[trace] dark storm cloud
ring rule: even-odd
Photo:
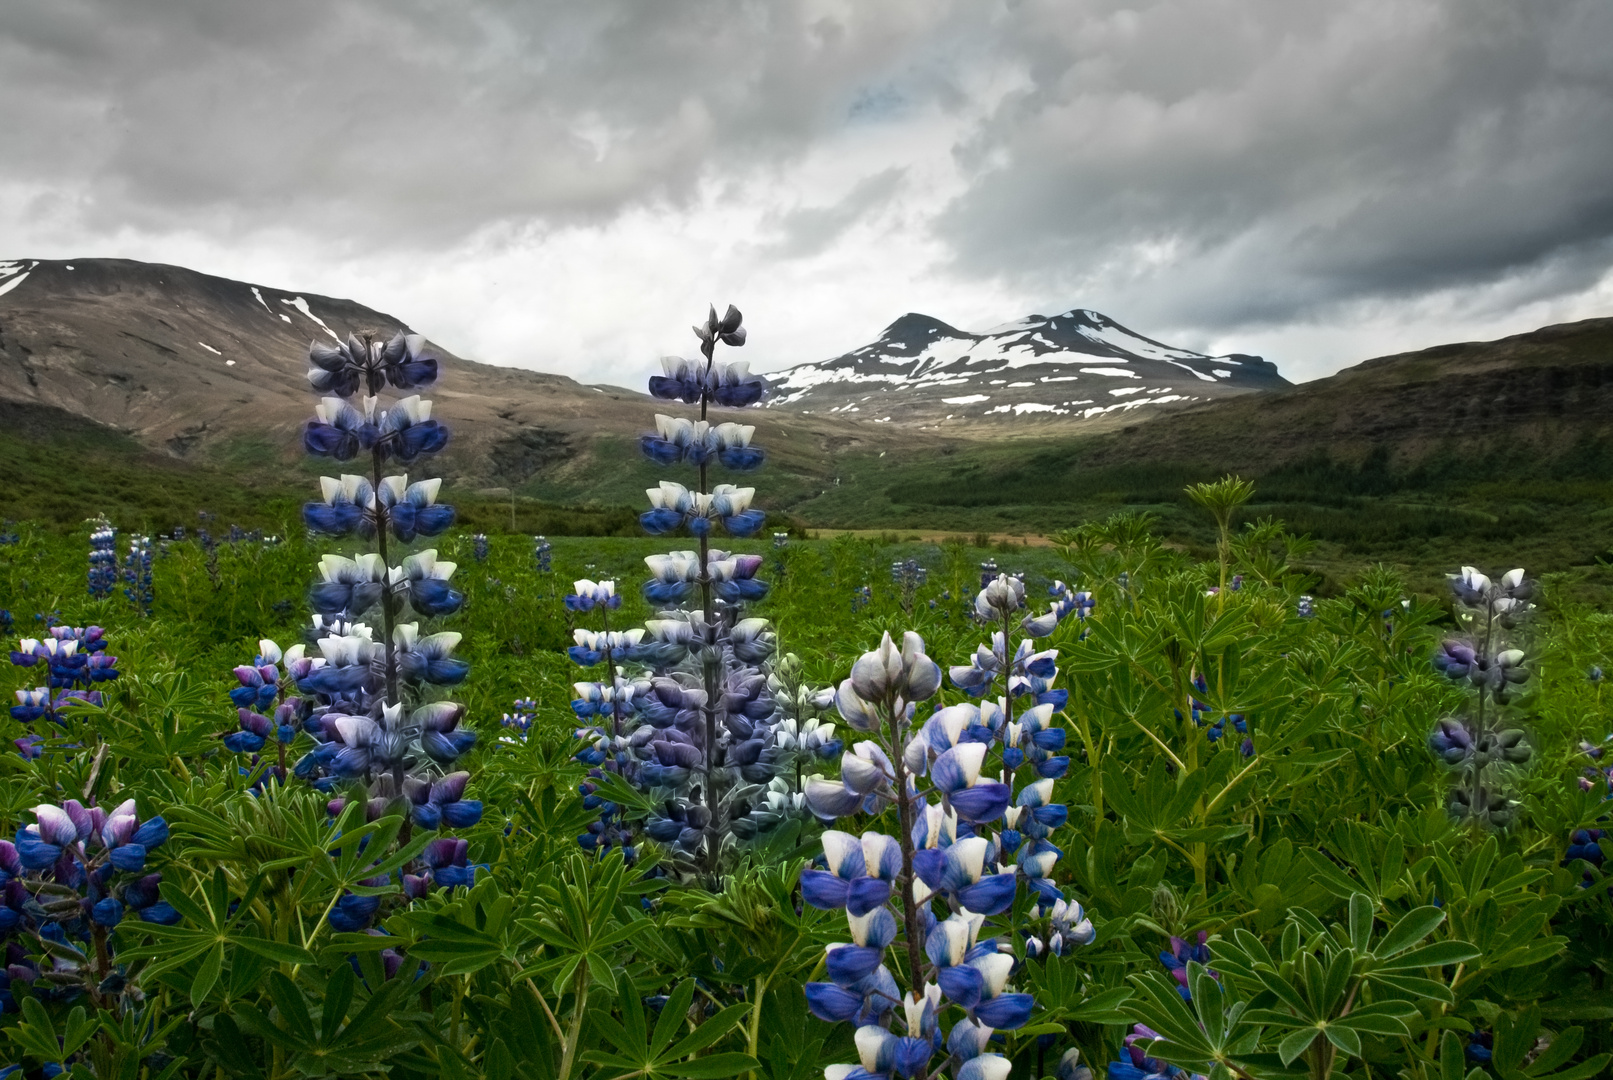
[[[805,3],[587,3],[457,4],[283,0],[272,4],[218,3],[213,0],[55,0],[14,8],[0,24],[0,82],[8,116],[22,128],[2,168],[9,179],[89,187],[89,215],[108,227],[133,221],[152,227],[200,213],[246,228],[280,218],[321,230],[409,231],[441,239],[502,219],[597,220],[645,199],[678,202],[698,182],[788,158],[843,122],[865,90],[925,37],[914,5],[859,5],[833,17]]]
[[[964,273],[993,273],[1041,288],[1063,283],[1121,299],[1151,317],[1209,326],[1279,322],[1341,302],[1484,284],[1531,272],[1566,290],[1585,287],[1608,270],[1606,243],[1613,229],[1613,6],[1593,0],[1404,0],[1322,4],[1289,0],[1168,0],[1131,9],[1026,3],[1003,29],[1002,49],[1025,59],[1031,77],[960,152],[977,177],[938,222]]]
[[[714,196],[746,202],[768,235],[712,237],[756,259],[804,267],[865,235],[856,225],[896,206],[904,236],[938,239],[939,263],[918,272],[872,239],[865,259],[898,258],[917,281],[1024,299],[1024,310],[1076,303],[1106,307],[1136,325],[1200,332],[1329,319],[1360,301],[1410,302],[1446,289],[1525,299],[1576,293],[1608,273],[1613,231],[1613,6],[1602,0],[972,0],[728,0],[438,3],[425,0],[27,0],[0,17],[0,184],[33,200],[19,216],[71,220],[82,237],[191,232],[223,243],[272,231],[337,250],[444,251],[482,231],[540,238],[571,225],[608,224],[636,211],[675,216]],[[788,189],[777,182],[817,153],[816,179]],[[856,135],[870,130],[931,159],[918,162]],[[856,147],[839,176],[823,172],[844,146]]]

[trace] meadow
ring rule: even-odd
[[[652,614],[633,587],[657,540],[554,537],[549,572],[540,572],[530,537],[494,536],[481,559],[469,534],[441,538],[467,601],[447,620],[472,671],[459,690],[478,743],[463,761],[487,814],[465,837],[477,884],[409,900],[387,885],[371,928],[337,933],[321,912],[370,872],[328,829],[327,794],[298,784],[255,786],[250,758],[220,745],[235,727],[231,671],[269,637],[287,646],[303,637],[310,564],[337,545],[298,533],[277,540],[157,541],[149,617],[120,593],[96,601],[84,589],[88,536],[14,524],[0,553],[0,591],[18,636],[39,637],[46,618],[104,628],[118,667],[101,707],[71,710],[34,760],[8,754],[2,814],[9,833],[30,822],[38,802],[135,799],[141,818],[164,816],[173,835],[151,854],[165,897],[187,916],[160,937],[131,916],[104,937],[111,961],[89,982],[55,975],[88,962],[66,942],[14,931],[5,1026],[12,1060],[32,1071],[56,1061],[93,1076],[556,1076],[564,1057],[573,1076],[819,1076],[826,1061],[857,1061],[850,1024],[825,1024],[806,1011],[802,986],[822,977],[825,945],[846,939],[845,921],[800,903],[796,882],[818,827],[809,820],[751,851],[714,890],[652,875],[655,845],[641,842],[634,863],[578,847],[593,810],[583,804],[570,683],[586,674],[566,657],[572,626],[591,621],[562,604],[574,578],[622,581],[621,626]],[[1340,1074],[1590,1076],[1605,1065],[1613,1022],[1613,905],[1598,859],[1569,859],[1574,833],[1605,821],[1606,779],[1584,792],[1579,782],[1613,720],[1603,684],[1588,675],[1613,647],[1613,618],[1543,596],[1528,648],[1534,677],[1525,726],[1534,755],[1505,778],[1519,814],[1504,830],[1454,821],[1446,806],[1452,772],[1429,751],[1429,732],[1464,696],[1428,662],[1452,617],[1444,599],[1411,594],[1392,572],[1372,571],[1301,616],[1298,597],[1315,581],[1289,562],[1282,536],[1228,552],[1240,585],[1206,601],[1221,566],[1164,547],[1133,519],[1117,519],[1051,548],[996,550],[858,539],[750,541],[774,587],[759,605],[814,687],[837,683],[884,631],[917,630],[941,663],[964,663],[985,634],[972,612],[985,560],[1022,575],[1032,598],[1063,578],[1093,593],[1092,613],[1054,631],[1072,760],[1056,791],[1070,815],[1050,836],[1063,853],[1050,877],[1090,920],[1091,940],[1056,957],[1023,950],[1048,924],[1020,902],[1015,984],[1035,995],[1034,1013],[1000,1048],[1021,1076],[1050,1075],[1068,1048],[1117,1077],[1136,1067],[1122,1042],[1143,1019],[1163,1031],[1157,983],[1204,932],[1215,971],[1223,943],[1260,940],[1297,990],[1275,994],[1259,978],[1222,974],[1223,996],[1269,1013],[1314,990],[1303,958],[1344,947],[1352,979],[1373,970],[1360,919],[1388,927],[1437,903],[1433,942],[1460,946],[1409,972],[1430,987],[1369,990],[1373,1002],[1405,1000],[1404,1031],[1359,1030],[1329,1067]],[[1243,1023],[1241,1073],[1287,1075],[1274,1048],[1291,1027]],[[1214,717],[1236,714],[1255,748],[1247,757],[1234,736],[1209,737]],[[519,697],[537,702],[525,738],[499,722]],[[1217,673],[1181,720],[1191,672]],[[904,559],[926,568],[923,583],[892,575]],[[1157,1055],[1140,1066],[1149,1075],[1172,1071]],[[579,969],[594,987],[579,1001]],[[973,700],[947,685],[942,700]]]
[[[59,467],[63,482],[24,488],[30,520],[6,523],[0,538],[0,621],[12,642],[0,841],[0,1077],[700,1078],[1206,1080],[1589,1080],[1613,1061],[1613,884],[1604,873],[1613,795],[1613,704],[1606,689],[1613,625],[1580,570],[1337,558],[1271,512],[1251,482],[1155,476],[1170,512],[1115,506],[1044,530],[1046,545],[993,544],[990,530],[933,544],[901,530],[821,539],[752,507],[754,490],[715,481],[763,464],[749,426],[705,423],[706,405],[754,405],[762,382],[712,354],[744,343],[738,311],[696,326],[705,360],[670,362],[651,393],[700,410],[700,421],[663,415],[641,451],[688,481],[649,489],[647,511],[469,500],[453,511],[417,466],[448,443],[415,391],[437,374],[414,337],[315,347],[309,379],[322,398],[303,445],[332,471],[302,508],[179,472],[171,487],[140,479],[116,437],[87,430],[6,450],[35,479]],[[568,533],[546,538],[490,528],[503,514]]]

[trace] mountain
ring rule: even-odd
[[[228,279],[173,266],[114,259],[0,262],[0,402],[78,416],[132,437],[146,448],[195,463],[284,474],[287,467],[306,472],[298,433],[316,404],[305,378],[309,340],[330,340],[353,331],[387,336],[406,327],[401,320],[352,301]],[[432,343],[444,360],[441,379],[427,394],[454,434],[448,450],[433,468],[460,487],[505,486],[539,497],[636,503],[660,475],[639,464],[634,441],[668,406],[632,389],[584,385],[565,377],[465,360]],[[877,453],[896,446],[895,433],[831,419],[778,413],[763,428],[774,471],[762,490],[781,499],[798,498],[832,483],[838,454],[863,447]],[[716,420],[740,418],[715,408]]]
[[[797,366],[769,376],[775,384],[769,407],[819,415],[836,415],[959,434],[995,421],[1030,419],[1090,422],[1145,415],[1189,404],[1290,386],[1269,361],[1245,354],[1211,356],[1171,347],[1131,331],[1098,312],[1078,308],[1055,316],[1035,315],[979,333],[964,332],[930,316],[910,312],[889,325],[875,342],[828,361]]]
[[[1188,408],[1173,415],[1171,423],[1092,441],[1088,461],[1094,465],[1144,461],[1213,461],[1226,468],[1267,469],[1324,454],[1336,461],[1358,462],[1371,453],[1387,457],[1398,467],[1413,467],[1436,458],[1476,460],[1497,452],[1538,458],[1613,438],[1613,317],[1550,326],[1488,342],[1455,343],[1367,360],[1332,375],[1256,399],[1243,398]]]

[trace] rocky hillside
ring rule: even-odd
[[[1166,345],[1139,335],[1095,311],[1076,309],[1054,316],[1034,315],[978,334],[965,332],[924,314],[910,313],[890,324],[877,341],[826,362],[796,366],[774,376],[776,390],[769,407],[820,415],[837,415],[961,435],[985,424],[1001,430],[1003,420],[1064,420],[1072,431],[1107,425],[1101,421],[1150,415],[1168,408],[1290,386],[1272,363],[1251,355],[1208,356]]]
[[[298,431],[316,403],[305,379],[308,342],[356,331],[388,335],[404,327],[399,319],[347,300],[230,280],[172,266],[117,259],[0,262],[0,401],[59,409],[131,436],[145,446],[187,460],[238,467],[282,468],[302,460]],[[599,484],[623,479],[622,463],[638,457],[632,439],[653,427],[653,414],[668,409],[641,393],[611,386],[586,386],[564,377],[467,361],[434,344],[444,359],[442,379],[429,395],[454,436],[441,467],[450,481],[469,486],[507,486],[552,497],[588,499]],[[794,491],[832,483],[835,456],[849,449],[883,450],[895,444],[896,435],[865,425],[781,413],[767,418],[768,445],[780,473],[775,489]],[[631,491],[616,483],[609,493],[630,502]]]

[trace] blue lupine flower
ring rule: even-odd
[[[384,344],[378,341],[366,342],[351,334],[346,341],[331,345],[314,344],[310,347],[308,380],[316,392],[334,394],[342,398],[350,397],[361,389],[371,395],[377,394],[389,383],[397,389],[413,389],[429,385],[437,379],[438,359],[424,351],[424,337],[399,333]]]
[[[117,577],[115,542],[116,531],[103,517],[91,532],[88,559],[88,592],[93,599],[104,599],[110,596],[115,585]]]
[[[865,833],[861,839],[835,830],[827,830],[822,838],[827,871],[804,869],[800,881],[803,900],[815,907],[828,909],[845,907],[852,917],[863,917],[874,909],[883,907],[890,897],[893,884],[901,869],[901,854],[896,840],[883,834]]]
[[[423,829],[435,829],[445,825],[452,828],[467,828],[479,822],[484,811],[481,801],[462,799],[469,780],[469,773],[461,771],[449,774],[433,782],[414,777],[405,777],[404,794],[410,805],[410,817],[416,826]]]
[[[1599,841],[1608,834],[1603,829],[1579,829],[1573,833],[1561,865],[1566,866],[1574,860],[1582,859],[1599,868],[1603,865],[1605,855]]]
[[[1010,793],[1007,785],[996,781],[982,780],[980,772],[988,747],[985,743],[971,742],[954,747],[939,755],[930,767],[930,777],[935,789],[945,797],[959,818],[977,825],[998,820],[1009,803]]]
[[[141,617],[150,617],[154,601],[152,566],[153,559],[149,537],[135,536],[130,539],[129,549],[124,564],[123,579],[125,583],[124,593]]]
[[[591,611],[596,606],[610,610],[619,608],[622,600],[616,593],[615,582],[611,580],[603,580],[596,582],[585,578],[574,582],[574,592],[564,598],[565,605],[570,611],[581,612]]]
[[[328,921],[334,931],[346,933],[356,932],[367,928],[379,909],[380,903],[380,896],[361,896],[345,892],[329,912]],[[383,880],[381,884],[388,884]]]
[[[408,556],[389,575],[393,594],[403,593],[412,609],[421,616],[435,617],[453,614],[463,606],[464,595],[447,584],[458,566],[454,563],[438,560],[436,549],[426,549]]]
[[[1192,1000],[1188,981],[1187,964],[1193,961],[1206,966],[1210,961],[1210,952],[1207,945],[1208,932],[1200,930],[1196,944],[1189,944],[1185,939],[1173,935],[1170,939],[1170,952],[1160,952],[1159,957],[1178,984],[1178,993],[1186,1000]]]
[[[460,838],[444,837],[433,840],[422,853],[422,860],[426,864],[432,881],[446,888],[474,886],[476,870],[486,868],[485,864],[467,864],[468,842]]]
[[[303,518],[308,528],[324,534],[343,536],[360,529],[368,520],[370,531],[374,529],[375,500],[373,487],[369,479],[361,475],[343,474],[340,478],[320,477],[323,501],[304,503]]]
[[[1110,1080],[1182,1080],[1189,1077],[1193,1080],[1203,1080],[1203,1078],[1160,1060],[1147,1056],[1140,1043],[1150,1043],[1161,1038],[1157,1033],[1143,1025],[1136,1024],[1133,1033],[1124,1039],[1124,1060],[1108,1063],[1107,1074]]]

